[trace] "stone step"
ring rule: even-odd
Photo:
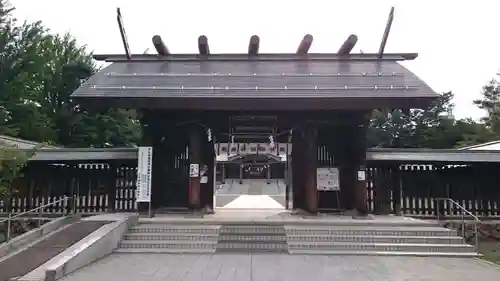
[[[217,241],[218,237],[218,234],[211,233],[209,234],[179,233],[168,232],[164,233],[147,233],[137,232],[135,233],[128,233],[124,235],[124,240],[160,240],[183,241]]]
[[[320,250],[298,249],[290,249],[289,252],[290,254],[301,255],[358,255],[381,256],[399,256],[422,257],[444,257],[463,258],[480,257],[483,256],[475,252],[413,252],[405,251],[407,252],[391,251],[367,251],[345,250]]]
[[[287,238],[285,234],[284,233],[280,235],[267,235],[263,234],[257,235],[243,235],[227,234],[223,234],[219,235],[219,241],[255,241],[260,242],[277,241],[281,241],[286,242]]]
[[[204,225],[197,226],[193,225],[183,225],[161,224],[140,224],[131,228],[130,228],[129,232],[132,233],[180,233],[203,234],[218,234],[220,226]]]
[[[283,226],[279,227],[271,226],[250,226],[246,225],[244,226],[222,226],[220,229],[220,233],[223,234],[242,234],[246,235],[257,234],[261,235],[262,234],[271,235],[275,234],[279,235],[285,233],[284,227]]]
[[[375,218],[360,218],[354,219],[350,216],[329,215],[309,216],[292,215],[291,217],[286,217],[266,218],[265,221],[248,220],[238,217],[211,218],[181,217],[161,221],[157,218],[140,218],[139,223],[144,225],[147,224],[163,224],[190,225],[198,226],[203,225],[209,226],[212,225],[229,225],[239,226],[243,225],[266,226],[283,226],[283,224],[289,224],[306,226],[310,225],[315,226],[319,225],[336,227],[341,226],[345,227],[356,226],[385,226],[389,227],[394,226],[426,227],[431,226],[437,226],[441,225],[437,221],[421,220],[417,219],[400,217],[386,218],[375,216]]]
[[[116,253],[152,253],[175,254],[211,254],[215,253],[216,249],[214,248],[199,248],[195,249],[185,248],[118,248],[113,251]]]
[[[291,226],[287,226],[285,227],[287,235],[318,235],[341,236],[352,236],[350,235],[359,236],[428,236],[457,236],[456,231],[440,227],[367,227],[369,226],[361,227],[356,226],[350,227],[313,227]]]
[[[382,243],[391,243],[395,244],[399,243],[404,244],[458,244],[464,243],[463,237],[453,236],[388,236],[382,235],[378,236],[362,235],[289,235],[288,234],[287,239],[290,243],[297,242],[339,242]]]
[[[363,251],[386,252],[448,252],[452,253],[461,252],[474,252],[474,247],[467,244],[409,244],[387,243],[363,243],[341,242],[312,242],[314,243],[289,242],[288,246],[290,250],[309,250],[316,251],[314,250],[326,251],[330,250],[337,251]]]
[[[124,240],[119,244],[119,248],[131,248],[140,249],[149,248],[166,249],[164,248],[173,249],[215,249],[217,245],[217,241],[183,241],[163,240],[159,241],[137,240]]]
[[[281,253],[288,252],[288,247],[286,243],[236,243],[232,242],[228,243],[222,242],[217,243],[217,252],[240,252],[244,253],[249,252],[270,252],[277,253],[277,252]]]

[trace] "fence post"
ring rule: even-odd
[[[111,162],[109,165],[107,173],[107,183],[106,187],[107,191],[107,205],[108,203],[107,210],[109,212],[115,212],[116,199],[117,181],[117,169],[119,166],[115,163]]]
[[[10,241],[11,232],[12,220],[12,213],[10,213],[8,214],[7,225],[6,242]]]

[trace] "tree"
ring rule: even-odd
[[[56,133],[56,142],[65,146],[81,147],[122,146],[130,145],[136,142],[139,136],[139,127],[136,121],[136,115],[134,110],[110,109],[89,111],[82,108],[70,99],[70,95],[88,78],[98,70],[92,60],[90,53],[86,52],[85,47],[79,47],[75,39],[68,34],[61,36],[48,36],[44,42],[43,52],[47,67],[43,75],[43,85],[39,101],[44,115],[48,116],[51,123],[50,125]]]
[[[497,138],[500,136],[500,84],[496,79],[492,79],[488,84],[483,87],[482,95],[482,99],[475,100],[474,103],[476,105],[481,109],[486,110],[487,116],[482,118],[482,120],[485,124]]]
[[[491,140],[494,136],[488,128],[482,123],[478,123],[471,119],[454,120],[453,113],[454,106],[452,102],[454,96],[452,92],[445,92],[440,95],[440,97],[425,109],[413,109],[407,114],[403,114],[401,110],[395,110],[391,112],[387,112],[375,111],[371,122],[368,136],[369,144],[373,147],[406,148],[431,148],[435,149],[454,148],[460,146],[477,144]]]
[[[438,99],[425,109],[413,109],[405,114],[399,109],[391,111],[375,111],[370,122],[370,128],[368,134],[368,143],[373,147],[406,148],[444,146],[431,140],[438,130],[447,130],[451,124],[446,117],[449,116],[453,109],[453,105],[451,101],[453,97],[453,93],[447,92],[440,95]]]
[[[7,2],[2,0],[0,3],[0,13],[1,17],[0,22],[2,26],[0,29],[0,133],[16,136],[23,134],[21,125],[27,120],[44,120],[44,116],[38,116],[37,104],[32,101],[36,100],[38,84],[35,73],[39,72],[41,59],[38,55],[39,45],[43,40],[45,31],[39,22],[29,24],[17,25],[16,20],[11,17],[10,12],[14,9],[9,6]],[[42,124],[35,124],[31,127],[39,129],[32,131],[32,133],[45,128]]]
[[[20,150],[16,147],[0,141],[0,199],[4,198],[10,192],[13,181],[21,177],[23,169],[27,163],[28,159],[33,156],[38,147],[30,150]]]
[[[79,46],[74,38],[68,34],[62,36],[50,34],[40,22],[20,25],[9,14],[12,10],[4,0],[0,0],[0,54],[0,133],[29,140],[73,147],[78,146],[82,147],[117,146],[131,145],[137,141],[139,136],[139,127],[135,111],[118,109],[91,111],[86,110],[70,99],[70,94],[97,70],[90,53],[86,51],[85,46]]]

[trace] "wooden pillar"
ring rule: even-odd
[[[314,124],[310,124],[304,128],[303,135],[304,133],[304,162],[305,168],[303,172],[305,177],[304,181],[305,203],[306,210],[311,213],[317,213],[317,186],[316,181],[317,159],[317,139],[318,133],[317,128]]]
[[[152,164],[152,171],[151,194],[151,205],[153,209],[163,207],[164,203],[164,190],[167,178],[166,173],[166,153],[165,146],[161,142],[161,137],[155,136],[154,140],[152,144],[153,149]]]
[[[206,194],[207,198],[207,204],[211,211],[213,212],[215,205],[214,207],[214,202],[215,182],[215,172],[216,162],[215,155],[214,155],[211,162],[208,163],[208,169],[207,174],[208,178]]]
[[[303,170],[304,165],[304,161],[303,157],[304,153],[303,143],[304,143],[302,134],[300,130],[294,130],[292,134],[292,141],[291,164],[291,168],[292,172],[291,179],[293,201],[293,209],[305,209],[304,202],[304,194],[303,190],[304,180],[303,182],[304,176]]]
[[[286,151],[285,149],[286,157],[286,161],[284,165],[284,170],[285,190],[285,197],[286,209],[290,209],[290,203],[289,205],[290,200],[291,186],[291,177],[292,173],[290,173],[291,163],[291,158],[289,152],[289,144],[287,141],[286,146]],[[279,151],[278,154],[279,156]]]
[[[353,141],[350,129],[347,125],[343,125],[336,128],[340,134],[338,132],[335,137],[337,141],[335,144],[339,147],[332,147],[332,151],[335,151],[335,165],[339,167],[339,177],[341,201],[343,208],[347,211],[351,211],[355,209],[354,203],[356,179],[356,167],[352,160],[352,143]]]
[[[200,174],[199,174],[201,167],[201,154],[202,150],[201,141],[201,130],[198,126],[193,126],[189,128],[188,138],[189,136],[189,144],[188,148],[190,168],[189,183],[189,208],[196,211],[200,209]],[[197,169],[197,174],[191,174],[192,168]]]
[[[386,215],[390,213],[390,203],[389,188],[391,184],[390,179],[390,166],[383,164],[372,167],[375,168],[374,191],[374,213],[382,215]]]
[[[107,173],[106,190],[108,198],[108,202],[107,211],[111,213],[115,212],[116,193],[117,189],[117,171],[119,168],[119,164],[118,166],[116,162],[111,162],[109,165]],[[70,187],[73,187],[73,183],[71,181],[70,183]],[[73,168],[71,168],[70,173],[72,173]],[[72,190],[70,194],[74,194]],[[69,197],[72,198],[73,196]],[[67,205],[70,206],[70,204]]]
[[[434,173],[432,178],[433,184],[432,194],[434,198],[442,198],[446,197],[446,189],[445,191],[446,179],[445,172],[442,166],[438,165],[434,165],[433,168]],[[445,215],[445,203],[443,200],[439,200],[436,202],[435,200],[434,212],[436,216],[439,216],[439,218],[443,218]],[[400,203],[398,208],[399,212],[396,214],[401,215],[401,205]],[[399,200],[401,196],[399,192]]]
[[[201,176],[200,180],[203,179],[200,183],[201,193],[201,207],[204,208],[204,211],[211,212],[210,210],[213,210],[214,181],[215,159],[215,153],[213,143],[206,140],[204,140],[202,145],[203,149],[203,155],[202,164],[200,168],[201,170],[206,164],[206,170],[203,175],[199,175]]]
[[[243,180],[243,169],[244,165],[242,161],[239,166],[239,184],[242,184],[243,183],[242,178]]]
[[[226,173],[226,169],[225,164],[226,163],[222,162],[221,167],[221,183],[224,184],[225,184]]]
[[[351,115],[354,117],[348,123],[343,125],[342,130],[343,134],[340,140],[341,147],[338,152],[340,163],[340,185],[343,204],[346,210],[356,215],[367,213],[367,195],[366,172],[366,140],[365,131],[366,133],[367,120],[362,119],[360,115]]]
[[[270,184],[271,180],[271,164],[268,160],[267,167],[267,184]]]

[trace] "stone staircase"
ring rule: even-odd
[[[354,254],[377,255],[436,256],[446,256],[463,257],[478,256],[473,246],[466,244],[463,238],[458,236],[455,231],[431,224],[397,224],[379,225],[358,223],[354,225],[315,225],[285,226],[290,254]]]
[[[220,226],[214,225],[175,224],[159,224],[146,223],[139,224],[131,228],[124,236],[118,248],[114,252],[131,253],[214,253],[216,249],[218,234]]]
[[[248,224],[237,224],[223,225],[220,230],[217,248],[217,252],[259,252],[284,253],[288,252],[287,241],[287,236],[283,224],[246,223]]]
[[[341,255],[341,254],[372,255],[427,256],[471,257],[480,256],[475,251],[473,246],[466,244],[463,238],[457,235],[457,232],[426,221],[410,221],[406,222],[402,219],[398,221],[382,222],[375,220],[355,220],[347,218],[336,220],[324,220],[312,221],[312,219],[283,222],[284,221],[211,221],[207,220],[193,221],[161,222],[152,220],[140,223],[132,228],[124,235],[117,252],[136,253],[215,253],[234,252],[245,253],[251,252],[270,253]]]

